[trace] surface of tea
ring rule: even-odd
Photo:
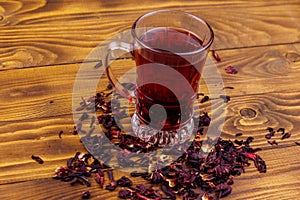
[[[159,127],[163,127],[163,130],[171,129],[185,123],[192,117],[193,111],[193,103],[198,87],[200,76],[200,71],[204,64],[206,56],[206,52],[198,53],[203,49],[201,40],[193,34],[185,30],[165,27],[159,27],[150,30],[145,33],[138,39],[141,41],[136,43],[136,49],[134,52],[137,68],[137,101],[136,112],[139,117],[144,123],[153,125]],[[158,109],[149,109],[156,104],[161,105],[165,111]]]

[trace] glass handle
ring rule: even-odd
[[[117,80],[114,75],[112,69],[110,65],[109,59],[112,52],[116,50],[121,50],[127,52],[131,54],[133,49],[133,48],[132,44],[123,42],[121,41],[113,41],[115,42],[111,42],[109,45],[108,51],[105,58],[105,63],[104,63],[107,75],[109,80],[114,87],[120,95],[121,95],[125,98],[126,98],[131,102],[135,103],[135,100],[136,98],[134,94],[134,91],[128,89]]]

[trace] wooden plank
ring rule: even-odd
[[[2,71],[0,88],[1,94],[1,106],[0,155],[0,159],[6,161],[0,163],[0,183],[2,184],[51,177],[56,166],[64,165],[65,159],[71,156],[77,151],[84,151],[84,147],[79,142],[79,138],[71,134],[74,122],[71,115],[71,98],[75,76],[79,66],[75,64],[67,66],[54,66]],[[277,163],[286,163],[297,168],[299,164],[297,156],[298,148],[293,142],[300,141],[298,121],[300,88],[298,83],[299,71],[299,63],[293,53],[298,53],[298,45],[284,45],[273,47],[251,48],[239,50],[228,50],[219,52],[223,60],[218,66],[221,75],[226,85],[236,87],[232,90],[226,90],[228,95],[232,97],[226,108],[226,120],[223,127],[218,127],[224,131],[223,137],[232,139],[236,132],[244,132],[245,136],[255,136],[254,147],[263,147],[268,166],[276,171],[280,171],[283,167]],[[283,127],[292,132],[292,139],[283,141],[279,140],[279,148],[270,146],[264,138],[268,126],[276,128]],[[225,74],[224,69],[229,63],[234,66],[240,71],[235,75]],[[45,159],[45,164],[39,165],[29,158],[32,154],[36,154]],[[202,105],[202,109],[210,111],[209,102]],[[59,130],[64,130],[63,138],[59,140],[58,135]],[[257,172],[251,170],[249,176],[257,177]],[[207,76],[215,79],[214,73]],[[88,81],[93,77],[83,77]],[[285,152],[289,152],[287,162]],[[122,61],[119,65],[123,66],[126,61]],[[249,65],[258,67],[249,69]],[[231,58],[231,63],[225,58]],[[278,67],[278,63],[283,63],[283,65]],[[107,81],[101,87],[106,87]],[[247,109],[244,114],[240,111]],[[55,100],[51,105],[50,100]],[[250,195],[248,191],[244,195]],[[266,189],[262,187],[261,191]]]
[[[286,200],[289,199],[297,199],[299,193],[298,189],[300,183],[298,179],[300,172],[299,168],[300,164],[297,158],[298,146],[290,146],[283,148],[276,147],[271,150],[265,150],[260,153],[265,159],[268,165],[268,172],[265,174],[259,174],[253,167],[249,167],[246,173],[240,176],[235,178],[235,183],[233,186],[233,192],[229,197],[223,199],[262,199],[271,200],[275,197]],[[98,199],[117,199],[117,191],[111,192],[101,189],[91,180],[92,187],[88,188],[80,185],[72,186],[63,182],[45,178],[46,179],[42,179],[17,183],[0,185],[0,189],[2,192],[0,194],[1,199],[32,199],[33,197],[36,199],[79,199],[81,193],[87,189],[91,191],[93,197]],[[115,171],[115,177],[117,179],[124,175],[128,177],[128,173],[119,171]],[[145,183],[144,181],[138,178],[133,178],[134,184]],[[33,168],[32,175],[35,176],[39,171]],[[286,156],[289,151],[288,158]],[[26,191],[31,191],[30,193]]]
[[[212,26],[215,31],[215,41],[213,48],[222,49],[246,47],[284,43],[290,43],[299,42],[299,36],[300,6],[298,1],[250,1],[228,1],[224,2],[216,1],[168,1],[164,2],[158,1],[147,1],[142,3],[128,0],[101,2],[95,0],[87,2],[81,1],[55,1],[42,1],[14,1],[2,2],[0,13],[2,27],[0,31],[0,70],[25,67],[82,62],[93,48],[111,36],[129,28],[137,17],[146,12],[159,9],[181,9],[195,14],[206,19]]]
[[[61,165],[65,165],[67,159],[73,156],[78,151],[86,152],[86,151],[78,135],[73,135],[73,130],[74,124],[72,116],[65,116],[61,117],[55,117],[44,119],[26,121],[20,122],[10,123],[1,126],[2,128],[0,135],[1,141],[0,145],[1,151],[0,156],[2,160],[0,163],[1,172],[0,173],[0,184],[29,180],[48,177],[52,177],[56,168]],[[44,164],[41,165],[31,159],[31,155],[39,156],[44,160]],[[58,135],[60,131],[64,132],[60,139]]]
[[[235,179],[235,183],[233,186],[233,192],[230,196],[224,199],[251,199],[258,200],[263,199],[270,200],[276,198],[288,200],[289,199],[297,199],[300,193],[298,189],[300,185],[298,178],[300,174],[299,165],[299,160],[297,161],[289,158],[293,154],[299,154],[299,146],[295,146],[291,145],[290,147],[283,148],[279,146],[277,147],[272,147],[272,150],[268,151],[263,151],[260,153],[265,159],[268,164],[267,174],[253,175],[252,172],[248,173],[247,172],[241,176]],[[273,158],[277,158],[277,161],[273,162],[270,160]]]
[[[248,168],[246,173],[236,179],[232,195],[224,199],[299,199],[299,187],[300,163],[298,157],[299,147],[293,143],[300,140],[299,130],[300,88],[299,80],[300,72],[300,44],[278,45],[274,44],[299,42],[299,32],[300,10],[299,1],[221,1],[147,1],[139,2],[128,0],[103,2],[94,0],[88,2],[65,0],[40,1],[36,0],[2,1],[0,5],[0,71],[0,150],[0,199],[79,199],[81,192],[88,189],[82,186],[71,187],[68,183],[52,180],[53,171],[57,166],[65,165],[66,159],[74,155],[75,151],[85,151],[84,147],[79,141],[79,137],[72,134],[74,123],[72,116],[72,98],[74,81],[81,63],[94,47],[108,37],[129,27],[133,19],[145,12],[157,9],[182,9],[204,17],[214,28],[216,35],[214,49],[226,49],[219,52],[222,62],[216,64],[222,80],[220,82],[218,74],[209,74],[202,76],[207,80],[213,80],[215,85],[220,84],[223,80],[225,86],[233,86],[235,89],[224,89],[225,93],[232,98],[225,108],[220,106],[220,100],[212,100],[199,106],[204,111],[217,112],[221,111],[211,110],[211,101],[216,102],[217,107],[226,113],[225,123],[216,128],[223,131],[222,137],[233,139],[236,132],[244,132],[243,138],[252,135],[255,139],[252,146],[264,149],[259,154],[266,160],[268,167],[268,174],[260,174],[252,167]],[[280,135],[276,135],[278,146],[270,146],[264,137],[267,127],[279,128],[284,127],[293,134],[290,139],[280,140]],[[94,184],[90,189],[95,199],[117,199],[117,192],[111,193],[100,189]],[[238,69],[238,75],[225,74],[224,67],[231,65]],[[125,72],[130,64],[125,60],[118,62],[118,72]],[[81,77],[87,85],[91,80],[99,78],[98,72]],[[38,164],[29,157],[33,154],[40,156],[46,161],[42,166]],[[212,97],[208,90],[213,85],[206,85],[202,79],[200,91]],[[104,75],[99,84],[99,89],[105,88],[108,81]],[[116,173],[117,178],[128,174],[120,171]],[[64,132],[61,139],[57,135],[62,129]],[[139,179],[134,179],[135,183],[144,183]],[[207,66],[208,72],[212,72],[212,66]],[[14,68],[33,67],[25,69]],[[32,66],[44,66],[36,68]],[[217,118],[217,122],[222,120]]]
[[[214,69],[214,66],[208,67],[208,72],[203,77],[200,87],[200,92],[210,95],[203,79],[212,80],[212,85],[224,83],[224,86],[233,86],[235,89],[225,89],[226,94],[232,96],[250,95],[259,94],[267,99],[279,101],[280,105],[284,105],[283,99],[290,99],[294,106],[297,102],[293,103],[292,98],[297,97],[300,90],[300,84],[298,80],[299,74],[300,63],[297,59],[300,54],[300,44],[293,45],[283,45],[270,47],[252,48],[234,50],[218,51],[223,60],[216,64],[219,74],[209,73],[209,69]],[[72,97],[74,82],[81,64],[72,64],[68,65],[46,66],[45,67],[0,71],[0,122],[12,122],[30,119],[64,115],[72,113]],[[115,63],[116,72],[121,74],[128,71],[134,65],[133,61],[122,60]],[[90,71],[85,75],[83,75],[84,83],[88,84],[93,80],[98,80],[100,71]],[[238,74],[226,74],[224,68],[229,65],[233,65],[238,71]],[[105,89],[108,81],[105,75],[99,80],[98,89]],[[282,99],[276,99],[276,95],[280,95]],[[270,96],[263,95],[267,93],[274,93]],[[280,94],[285,91],[287,97]],[[96,63],[89,63],[93,67]]]
[[[79,137],[72,134],[73,130],[74,122],[71,115],[44,118],[36,118],[29,120],[2,123],[0,133],[0,159],[6,162],[0,162],[0,184],[49,177],[53,173],[53,169],[65,163],[65,159],[72,156],[77,151],[85,151],[84,147],[79,141]],[[300,92],[296,95],[291,93],[285,94],[279,94],[269,97],[265,94],[234,97],[232,99],[225,108],[226,118],[225,122],[218,128],[224,133],[220,136],[234,140],[235,133],[240,132],[244,133],[244,139],[249,136],[255,137],[254,147],[261,147],[270,153],[265,155],[274,166],[279,159],[285,159],[284,153],[290,148],[295,150],[289,152],[289,157],[294,164],[294,166],[298,166],[297,151],[297,147],[294,143],[294,141],[300,142],[300,133],[299,118],[299,98]],[[269,145],[265,137],[267,127],[272,127],[276,130],[281,127],[292,133],[292,139],[284,140],[280,139],[281,135],[277,135],[275,138],[279,144],[278,148]],[[39,165],[30,158],[31,155],[39,155],[45,160],[45,164]],[[204,104],[201,111],[213,112],[210,107]],[[240,110],[249,110],[250,115],[243,114]],[[60,140],[58,134],[61,130],[64,132]],[[252,116],[250,111],[255,112]],[[279,151],[274,154],[273,151]]]
[[[34,199],[38,200],[47,199],[52,200],[59,199],[63,200],[76,199],[81,199],[81,194],[88,189],[91,193],[91,199],[109,199],[118,200],[118,189],[113,192],[108,191],[101,188],[94,183],[94,180],[91,180],[92,186],[88,187],[80,185],[74,185],[73,187],[68,183],[50,179],[42,179],[34,181],[24,182],[14,184],[0,185],[0,192],[1,190],[0,197],[2,199],[12,199],[16,200],[23,199]],[[146,183],[145,181],[137,178],[133,179],[134,184]],[[114,172],[116,179],[124,175],[129,175],[121,172]],[[47,190],[45,186],[49,187]],[[10,192],[4,192],[8,190]],[[105,183],[108,184],[108,181]]]
[[[74,122],[69,110],[64,111],[70,115],[63,115],[62,111],[58,116],[55,110],[51,114],[50,110],[56,109],[58,110],[62,107],[71,107],[71,95],[67,98],[70,102],[64,101],[57,107],[50,107],[57,102],[56,97],[53,104],[48,103],[49,99],[42,97],[42,99],[47,99],[46,103],[50,106],[45,115],[36,114],[32,112],[39,108],[39,103],[34,101],[27,104],[31,105],[37,103],[37,107],[29,109],[25,106],[16,111],[13,110],[4,112],[0,115],[3,118],[0,131],[0,160],[5,160],[5,162],[0,162],[0,184],[43,178],[51,176],[55,168],[65,163],[65,159],[71,156],[77,151],[84,151],[84,148],[80,142],[78,136],[72,136]],[[299,166],[297,154],[298,147],[293,143],[300,140],[299,130],[300,132],[299,119],[300,91],[296,88],[292,91],[282,93],[282,88],[278,88],[277,92],[269,93],[262,91],[240,95],[233,95],[229,103],[223,109],[226,114],[226,118],[224,124],[217,128],[223,131],[222,137],[234,139],[234,134],[238,132],[244,132],[244,137],[251,136],[255,137],[254,147],[261,147],[267,152],[265,156],[272,169],[280,162],[284,163],[285,153],[289,152],[288,156],[292,165],[296,167]],[[272,127],[275,129],[283,127],[292,133],[292,139],[280,141],[280,135],[277,138],[279,144],[278,148],[269,145],[264,137],[267,132],[266,127]],[[38,155],[45,159],[45,164],[39,165],[29,157],[33,154]],[[217,112],[211,109],[209,102],[200,105],[202,111]],[[69,73],[64,73],[64,75],[52,76],[49,82],[56,82],[61,83],[60,76],[64,76]],[[38,68],[31,68],[29,69],[11,70],[4,72],[21,72],[35,70]],[[252,81],[253,86],[249,83],[250,87],[257,87],[256,82],[257,78],[253,77],[248,81]],[[59,140],[58,134],[61,129],[65,132]],[[26,73],[32,75],[31,82],[35,82],[33,76],[37,73]],[[26,99],[19,98],[18,100],[26,104]],[[236,76],[243,76],[242,69]],[[273,80],[275,78],[267,78],[264,82]],[[48,67],[38,69],[47,71]],[[236,81],[230,79],[232,83]],[[71,69],[65,67],[62,69]],[[290,82],[288,86],[294,83]],[[8,115],[8,119],[4,118]]]

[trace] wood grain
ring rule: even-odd
[[[1,199],[12,199],[17,200],[22,199],[26,200],[29,199],[33,199],[33,198],[37,200],[48,199],[52,200],[57,199],[67,200],[72,199],[81,199],[81,194],[88,189],[91,193],[91,199],[109,199],[118,200],[118,189],[115,190],[117,191],[111,192],[103,189],[96,185],[93,180],[91,180],[92,186],[88,187],[80,185],[74,185],[73,187],[68,183],[50,179],[40,179],[40,180],[24,182],[14,184],[0,185],[0,189],[1,193],[0,195]],[[120,178],[123,175],[128,175],[121,172],[115,172],[114,174],[116,178]],[[140,179],[136,178],[132,181],[136,184],[144,183],[146,182]],[[26,192],[26,191],[30,190],[30,193]],[[9,191],[11,192],[4,192]]]
[[[224,49],[299,42],[299,36],[300,6],[298,1],[254,1],[250,2],[244,1],[225,2],[219,1],[202,1],[198,2],[192,1],[164,1],[146,1],[140,2],[127,0],[106,2],[93,0],[88,2],[80,1],[34,1],[1,1],[0,14],[1,18],[0,22],[2,26],[0,32],[0,70],[36,66],[83,62],[91,50],[106,39],[122,31],[130,28],[134,20],[143,13],[159,9],[181,9],[195,14],[207,20],[212,26],[215,32],[215,42],[213,48],[218,49]]]
[[[300,166],[299,160],[296,155],[299,150],[299,146],[290,146],[288,147],[276,147],[272,149],[266,149],[259,153],[266,161],[268,164],[268,172],[265,174],[260,174],[252,167],[247,168],[247,172],[238,177],[235,178],[235,183],[233,186],[233,192],[229,197],[223,199],[271,199],[276,197],[282,199],[294,198],[297,199],[299,192],[297,189],[299,185],[299,181],[297,177],[300,175],[299,164]],[[67,183],[46,178],[37,180],[23,182],[11,184],[0,185],[0,191],[1,189],[0,197],[3,199],[66,199],[79,199],[81,193],[87,189],[91,191],[93,198],[100,199],[117,199],[117,192],[109,192],[100,188],[92,180],[92,187],[88,188],[80,185],[72,186]],[[117,170],[114,177],[119,178],[124,175],[128,177],[128,174]],[[133,179],[134,184],[145,183],[145,181],[138,179]],[[291,152],[292,157],[286,158],[286,152]],[[39,173],[39,170],[34,170],[32,175],[37,175],[34,173]],[[31,190],[30,194],[27,190]]]
[[[299,130],[300,86],[296,81],[299,76],[299,62],[289,55],[298,54],[298,45],[281,45],[279,46],[218,51],[224,60],[217,65],[225,86],[234,86],[234,89],[226,89],[226,94],[231,96],[231,100],[225,107],[226,117],[224,125],[216,128],[223,130],[221,137],[233,139],[236,132],[244,132],[243,139],[250,135],[255,138],[253,146],[264,149],[260,154],[266,161],[268,165],[268,174],[260,174],[252,167],[247,169],[247,173],[237,178],[232,195],[228,199],[271,199],[276,195],[285,200],[286,191],[296,191],[287,197],[292,198],[298,195],[295,188],[300,183],[295,178],[300,174],[298,154],[300,148],[293,143],[300,140]],[[67,158],[71,157],[77,151],[86,151],[77,136],[72,135],[74,123],[71,113],[71,100],[75,75],[79,68],[80,64],[49,66],[42,67],[2,71],[0,91],[2,92],[1,101],[0,157],[4,162],[0,162],[0,189],[11,191],[7,193],[1,193],[0,197],[4,199],[29,199],[34,197],[42,199],[46,198],[61,199],[77,198],[85,188],[79,187],[70,187],[68,183],[62,183],[47,179],[53,175],[53,171],[57,166],[64,165]],[[279,144],[278,146],[270,146],[264,137],[267,132],[266,127],[278,128],[283,127],[292,133],[292,138],[280,141],[280,135],[275,137]],[[110,198],[117,194],[93,188],[93,194],[100,198]],[[240,71],[234,75],[224,73],[224,67],[231,63]],[[38,164],[29,157],[33,154],[41,156],[46,162],[42,165]],[[200,104],[201,110],[211,112],[210,102]],[[240,110],[249,109],[253,110],[255,114],[242,115]],[[25,194],[21,187],[31,189],[32,193]],[[102,77],[102,88],[108,83],[106,77]],[[206,78],[215,79],[216,74],[207,74]],[[121,60],[117,65],[123,66],[129,61]],[[207,86],[202,83],[202,88],[207,95]],[[65,131],[60,140],[58,136],[60,130]],[[82,77],[88,81],[94,77],[89,77]],[[280,83],[280,88],[272,86]],[[49,187],[53,196],[49,197],[49,191]],[[277,63],[284,63],[283,67]]]
[[[175,0],[166,1],[152,0],[141,1],[133,0],[88,1],[60,0],[0,0],[0,150],[0,199],[81,199],[80,194],[87,189],[91,191],[93,199],[117,199],[117,191],[111,193],[98,187],[94,184],[89,188],[79,185],[72,187],[67,183],[52,179],[55,168],[65,164],[67,159],[79,151],[87,152],[78,135],[73,135],[74,123],[72,112],[72,103],[77,104],[85,94],[85,89],[89,90],[92,81],[99,80],[94,90],[105,90],[108,81],[106,75],[101,75],[103,68],[93,69],[100,57],[97,53],[87,59],[88,54],[100,43],[121,31],[129,29],[134,20],[142,14],[153,10],[164,9],[185,10],[206,19],[215,31],[215,41],[211,49],[217,49],[222,61],[215,64],[211,55],[203,73],[199,91],[213,98],[207,102],[197,104],[196,109],[216,115],[210,127],[216,131],[222,131],[221,137],[234,140],[237,132],[244,133],[239,139],[246,139],[249,135],[255,138],[251,146],[263,149],[259,153],[267,164],[267,174],[260,174],[252,165],[246,169],[246,173],[236,178],[231,195],[224,199],[244,200],[299,199],[300,175],[299,147],[294,142],[300,142],[300,82],[300,5],[298,0],[256,1],[223,1],[215,0],[211,1]],[[276,129],[282,127],[292,134],[291,138],[281,140],[281,135],[277,132],[273,138],[279,143],[271,146],[265,138],[267,126]],[[115,72],[121,76],[135,65],[130,58],[114,62]],[[237,69],[238,74],[227,74],[224,69],[230,65]],[[217,96],[222,93],[228,95],[232,99],[226,104]],[[45,162],[41,165],[31,159],[31,155],[40,156]],[[82,83],[81,90],[74,90],[74,85],[79,79]],[[116,178],[129,174],[122,171],[115,171]],[[146,183],[140,179],[133,179],[134,183]],[[62,139],[57,135],[63,130]],[[229,85],[235,89],[222,88]],[[78,71],[82,75],[78,79]]]
[[[300,65],[299,61],[292,62],[285,56],[292,53],[300,56],[300,44],[293,45],[283,45],[268,47],[252,48],[232,50],[226,50],[218,52],[224,61],[216,64],[219,74],[210,73],[210,68],[215,69],[213,65],[208,66],[208,71],[203,75],[203,79],[200,88],[201,92],[208,94],[207,86],[205,86],[205,79],[212,81],[212,85],[217,84],[222,84],[225,86],[232,86],[236,89],[225,89],[225,93],[231,96],[251,95],[258,94],[288,92],[293,99],[293,92],[298,92],[300,89],[300,84],[298,81]],[[68,65],[46,66],[45,67],[0,71],[0,122],[16,121],[37,118],[70,114],[72,111],[72,95],[76,75],[81,65],[79,64],[72,64]],[[121,74],[131,69],[134,64],[131,60],[122,60],[114,63],[117,73]],[[84,83],[88,84],[92,80],[98,80],[101,73],[96,70],[97,74],[92,71],[83,74]],[[237,75],[226,74],[224,68],[229,65],[232,65],[239,71]],[[99,90],[104,89],[109,82],[104,74],[98,84]],[[96,65],[96,63],[89,63],[89,65]],[[280,83],[280,87],[273,86]],[[54,103],[50,104],[51,99]],[[293,83],[293,87],[289,86]]]
[[[66,116],[62,117],[55,117],[44,119],[10,123],[1,126],[1,131],[0,135],[1,141],[0,146],[1,150],[0,157],[2,161],[0,163],[0,184],[29,180],[48,177],[52,177],[55,169],[61,165],[65,165],[66,159],[72,157],[78,151],[86,151],[84,147],[80,142],[80,139],[78,135],[73,135],[73,130],[74,124],[72,116]],[[31,159],[31,155],[39,156],[44,160],[44,164],[41,165]],[[63,132],[61,140],[58,135],[58,134],[61,130]]]
[[[0,159],[6,162],[0,162],[0,184],[34,179],[51,175],[56,167],[65,163],[65,159],[71,156],[77,151],[84,151],[84,147],[79,141],[79,137],[72,134],[73,130],[74,122],[71,115],[59,116],[54,117],[28,120],[2,124],[0,134]],[[233,139],[236,132],[244,132],[244,139],[249,136],[255,137],[254,147],[259,147],[265,150],[271,150],[277,147],[270,146],[264,137],[267,132],[266,127],[272,127],[276,130],[281,127],[292,133],[292,139],[281,140],[281,134],[274,137],[282,148],[291,148],[294,146],[296,152],[298,146],[294,145],[294,141],[300,141],[300,127],[298,124],[299,116],[295,113],[299,113],[299,103],[292,106],[293,102],[298,101],[299,98],[295,98],[295,95],[278,94],[268,98],[262,94],[262,95],[233,97],[231,102],[229,102],[226,108],[226,119],[221,128],[223,133],[221,137]],[[239,114],[240,110],[244,108],[251,108],[257,111],[257,115],[252,118],[245,118]],[[40,166],[29,157],[36,154],[45,159],[45,164]],[[280,100],[285,96],[285,102],[291,106],[280,105]],[[297,161],[297,154],[288,156],[294,161]],[[203,107],[202,111],[210,111],[209,107]],[[64,132],[60,140],[58,134],[62,130]],[[215,126],[213,121],[211,126]],[[265,107],[268,103],[269,108]],[[271,157],[271,159],[280,159],[276,158]],[[274,109],[277,105],[278,109]],[[28,172],[33,171],[33,173]]]

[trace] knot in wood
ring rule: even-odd
[[[256,111],[250,108],[244,108],[240,110],[240,113],[242,117],[248,119],[255,118],[257,114]]]
[[[300,55],[298,53],[294,52],[289,52],[285,54],[285,56],[289,61],[294,62],[299,62],[300,60]]]

